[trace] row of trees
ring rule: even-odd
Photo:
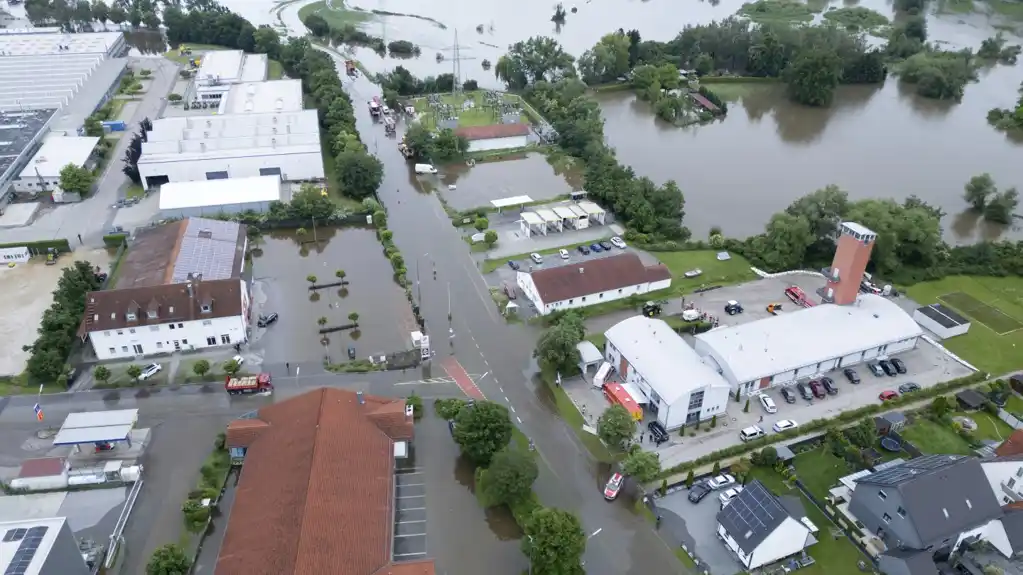
[[[53,303],[44,313],[37,330],[38,336],[33,344],[24,346],[23,350],[30,353],[26,370],[34,382],[51,382],[66,379],[66,362],[68,358],[86,307],[86,293],[100,289],[101,283],[92,265],[85,261],[77,261],[71,266],[64,269],[53,293]]]
[[[144,26],[149,29],[157,29],[161,22],[157,14],[157,5],[151,0],[118,0],[109,5],[102,0],[93,0],[90,4],[89,0],[26,0],[25,5],[27,18],[36,26],[56,25],[69,32],[90,30],[93,23],[97,22],[104,25],[110,22],[119,26],[127,22],[134,28]]]
[[[989,111],[987,116],[988,122],[1000,130],[1007,131],[1014,131],[1018,133],[1023,133],[1023,83],[1021,83],[1018,92],[1019,96],[1014,109],[1005,109],[995,108]]]
[[[999,191],[992,177],[987,172],[978,176],[974,176],[965,186],[964,199],[974,211],[981,213],[986,220],[1002,224],[1012,223],[1013,215],[1019,203],[1019,194],[1015,188],[1009,188],[1003,191]]]

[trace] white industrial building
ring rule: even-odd
[[[79,168],[86,167],[92,169],[92,154],[100,139],[99,137],[73,136],[66,136],[55,134],[50,134],[43,139],[43,144],[13,182],[13,187],[16,192],[29,193],[53,191],[59,184],[60,171],[66,166],[70,164]]]
[[[67,519],[63,517],[47,518],[0,522],[0,571],[6,574],[15,575],[89,575],[92,571],[87,565]]]
[[[159,204],[161,218],[178,218],[198,216],[212,216],[250,211],[267,212],[274,201],[290,201],[290,194],[285,198],[285,189],[279,176],[256,176],[254,177],[188,182],[168,183],[161,186]]]
[[[862,293],[855,302],[847,305],[825,304],[735,326],[721,327],[695,336],[695,351],[711,360],[734,389],[738,387],[744,395],[766,388],[808,379],[830,371],[890,356],[915,348],[923,331],[912,318],[895,303],[881,296]]]
[[[470,153],[525,148],[529,143],[530,128],[528,124],[520,123],[510,123],[508,124],[497,124],[482,126],[461,127],[454,130],[455,134],[468,140]]]
[[[922,306],[915,310],[912,317],[920,325],[942,339],[946,339],[967,333],[971,325],[969,320],[942,304],[933,304],[928,306]]]
[[[613,256],[529,272],[521,271],[517,273],[516,281],[523,294],[533,303],[539,315],[546,315],[554,311],[585,307],[669,288],[671,284],[671,272],[662,264],[646,267],[635,253],[623,253]]]
[[[268,57],[264,54],[247,54],[240,50],[216,50],[206,52],[201,58],[200,66],[195,76],[191,100],[210,101],[220,101],[233,85],[245,82],[259,82],[267,80],[268,66]]]
[[[604,358],[618,374],[619,380],[640,393],[630,391],[630,395],[656,417],[667,430],[711,419],[715,416],[724,416],[731,391],[730,385],[718,372],[714,366],[709,365],[664,321],[640,315],[623,320],[605,332],[606,339]]]
[[[153,130],[149,132],[138,165],[144,188],[148,188],[166,183],[276,175],[285,181],[316,181],[324,178],[318,119],[316,110],[256,112],[213,116],[164,118],[153,121]]]
[[[303,109],[302,89],[300,80],[287,79],[261,82],[246,82],[232,85],[221,99],[217,113],[221,115],[231,114],[271,112],[297,112]]]
[[[13,180],[20,174],[37,148],[48,133],[48,129],[55,117],[55,109],[0,112],[0,202],[4,201],[12,189]]]

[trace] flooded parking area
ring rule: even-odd
[[[393,271],[372,229],[353,227],[343,228],[329,227],[304,230],[276,230],[255,241],[253,252],[253,322],[259,314],[278,313],[278,321],[267,328],[253,328],[253,341],[265,349],[264,364],[277,364],[287,362],[318,361],[327,357],[332,364],[349,361],[349,347],[359,359],[406,349],[412,345],[408,334],[416,329],[413,317],[403,289],[393,281]],[[351,325],[353,313],[358,315],[357,328],[339,330],[321,336],[320,330]],[[335,284],[341,282],[337,272],[343,272],[345,284],[310,290],[312,285]]]
[[[409,561],[423,559],[428,554],[426,528],[425,486],[423,473],[414,467],[408,467],[396,471],[395,484],[395,509],[393,557],[394,561]]]
[[[441,175],[437,178],[436,183],[424,180],[420,187],[425,191],[435,189],[450,207],[460,211],[478,207],[491,207],[492,200],[527,195],[534,201],[557,198],[582,189],[582,175],[573,170],[558,170],[547,161],[547,157],[540,153],[533,152],[509,155],[498,160],[479,161],[473,166],[458,164],[446,165],[440,168]]]

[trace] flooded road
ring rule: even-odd
[[[582,175],[576,171],[559,172],[549,163],[544,155],[539,153],[522,153],[492,161],[482,161],[471,167],[464,164],[443,165],[442,175],[437,181],[439,185],[434,187],[429,180],[424,180],[425,189],[437,188],[449,206],[459,211],[477,207],[489,207],[492,200],[527,195],[534,200],[552,199],[582,189]]]

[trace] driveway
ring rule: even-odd
[[[733,575],[742,570],[740,565],[722,543],[716,534],[717,524],[716,516],[720,508],[716,492],[709,493],[700,503],[694,504],[688,500],[688,491],[684,489],[657,500],[658,511],[662,517],[662,535],[668,532],[676,543],[686,546],[713,575]]]
[[[423,559],[427,554],[425,491],[424,474],[414,467],[396,471],[396,507],[394,531],[393,560],[398,561],[411,561]]]

